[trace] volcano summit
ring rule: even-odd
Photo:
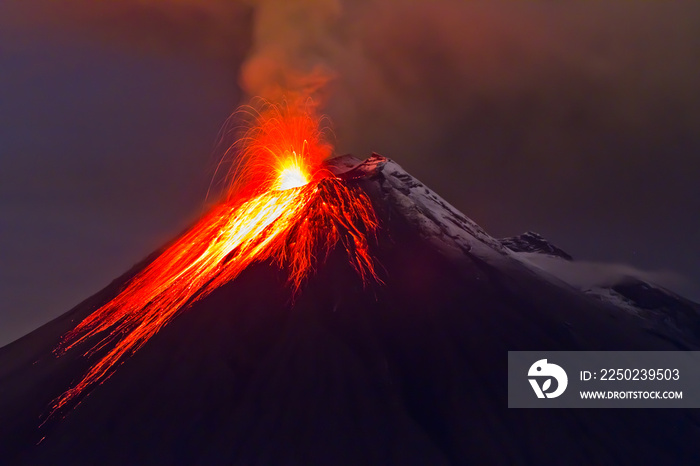
[[[274,254],[245,265],[231,280],[221,280],[204,295],[185,299],[183,308],[104,377],[69,399],[75,405],[47,416],[56,399],[119,345],[120,334],[103,339],[123,322],[123,317],[73,343],[59,358],[52,352],[78,324],[112,301],[163,255],[154,254],[71,311],[0,350],[0,461],[9,464],[183,464],[298,465],[627,464],[700,464],[700,424],[696,411],[651,409],[643,410],[516,410],[507,408],[507,352],[519,350],[674,350],[699,348],[700,307],[659,287],[639,281],[619,284],[603,293],[578,290],[529,262],[526,254],[546,254],[570,261],[570,256],[532,233],[502,241],[494,238],[389,159],[375,155],[362,162],[347,155],[325,162],[332,185],[366,197],[374,216],[354,230],[345,214],[323,216],[336,230],[326,236],[339,238],[296,286],[288,286],[291,273]],[[300,236],[285,237],[285,252],[300,246]],[[355,234],[366,235],[367,256],[357,254],[364,246]]]

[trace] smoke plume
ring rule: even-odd
[[[331,64],[331,58],[342,54],[342,49],[333,33],[341,18],[342,8],[339,0],[304,0],[296,1],[274,0],[262,0],[256,3],[254,17],[253,46],[241,70],[240,85],[251,96],[258,96],[274,101],[290,94],[323,99],[325,87],[335,74]]]

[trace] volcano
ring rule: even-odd
[[[391,160],[375,154],[363,162],[348,155],[326,161],[326,167],[346,185],[368,196],[380,225],[370,245],[376,280],[366,280],[349,260],[345,244],[339,241],[296,290],[288,285],[288,273],[274,259],[255,263],[186,308],[117,368],[112,375],[78,397],[74,408],[49,417],[49,407],[67,388],[79,381],[94,361],[116,344],[110,340],[88,358],[80,348],[57,357],[53,352],[65,334],[124,290],[130,281],[159,257],[158,251],[66,314],[0,350],[0,464],[183,464],[290,465],[635,464],[700,464],[700,420],[696,411],[664,409],[507,409],[507,351],[529,350],[683,350],[700,348],[700,306],[657,286],[633,278],[605,289],[579,290],[533,264],[529,257],[540,254],[571,262],[571,256],[534,233],[498,241]]]

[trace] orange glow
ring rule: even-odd
[[[232,171],[231,181],[228,188],[228,200],[240,199],[272,190],[280,190],[303,186],[317,177],[328,176],[319,172],[322,162],[332,154],[332,148],[324,139],[324,130],[320,128],[321,120],[313,116],[300,105],[294,106],[278,106],[263,104],[262,110],[257,110],[252,107],[245,107],[238,113],[243,117],[254,118],[250,128],[234,147],[238,163]]]
[[[290,285],[296,293],[317,264],[316,257],[325,257],[339,242],[347,252],[350,263],[365,283],[377,278],[369,250],[368,236],[373,235],[379,225],[370,201],[362,191],[350,187],[321,167],[321,162],[329,153],[329,147],[322,142],[317,129],[318,121],[307,115],[275,107],[259,114],[257,125],[246,136],[244,182],[232,183],[229,198],[215,207],[187,232],[142,271],[136,275],[116,297],[83,320],[76,328],[66,334],[56,351],[59,355],[100,334],[101,338],[85,355],[90,356],[101,350],[107,350],[79,381],[55,401],[51,412],[61,409],[86,390],[107,379],[124,359],[139,349],[182,310],[238,276],[246,267],[255,262],[270,261],[286,268]]]

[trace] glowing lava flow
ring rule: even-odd
[[[106,380],[123,360],[140,348],[184,308],[236,277],[253,262],[270,260],[288,269],[290,286],[296,291],[315,266],[315,257],[327,254],[339,241],[348,253],[351,264],[365,282],[376,278],[367,237],[373,235],[378,225],[371,203],[365,194],[320,168],[320,163],[327,154],[327,147],[322,144],[316,120],[288,109],[271,108],[261,115],[256,126],[246,137],[246,184],[233,189],[229,199],[215,207],[193,227],[129,282],[116,297],[84,319],[77,327],[65,335],[56,352],[60,354],[98,335],[104,335],[86,354],[105,353],[89,369],[80,381],[54,401],[52,413],[61,409],[91,387]]]

